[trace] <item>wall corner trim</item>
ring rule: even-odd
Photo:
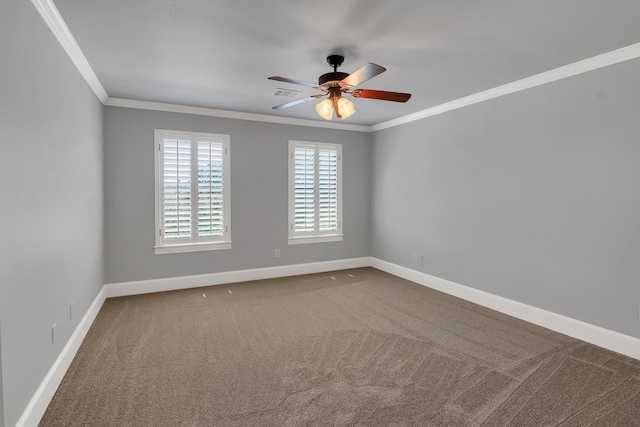
[[[631,357],[640,360],[640,339],[623,334],[565,316],[496,295],[469,287],[395,264],[372,257],[371,266],[378,269],[422,285],[500,312],[511,316],[572,337]]]

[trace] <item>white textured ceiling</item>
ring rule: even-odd
[[[269,76],[278,75],[312,82],[331,69],[325,61],[327,55],[336,52],[344,54],[345,62],[339,71],[351,73],[369,61],[387,67],[386,72],[362,84],[362,88],[413,93],[413,97],[406,104],[366,99],[354,99],[357,112],[344,123],[371,125],[380,123],[587,58],[640,42],[640,0],[409,0],[403,1],[357,0],[53,0],[63,18],[110,97],[160,102],[323,121],[315,113],[313,101],[277,111],[270,108],[289,100],[271,95],[277,87],[300,90],[304,96],[319,93],[309,88],[267,80]]]

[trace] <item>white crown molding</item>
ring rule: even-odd
[[[405,124],[481,102],[548,83],[611,65],[640,57],[640,42],[632,45],[615,50],[538,74],[487,90],[442,104],[395,119],[371,126],[372,132]]]
[[[391,120],[370,126],[323,122],[266,115],[169,104],[116,98],[108,98],[105,105],[202,115],[275,123],[367,132],[373,132],[405,124],[520,91],[549,83],[622,62],[640,57],[640,42],[632,45],[589,58],[490,89]]]
[[[75,40],[52,0],[31,0],[34,5],[87,82],[104,105],[209,116],[282,124],[364,132],[373,132],[405,124],[492,99],[590,71],[640,57],[640,42],[516,81],[448,102],[398,118],[370,126],[307,120],[260,114],[239,112],[173,104],[109,97]]]
[[[107,100],[108,96],[105,90],[81,50],[63,19],[52,0],[31,0],[34,5],[59,42],[62,46],[96,95],[103,104]]]
[[[640,360],[640,339],[555,313],[450,281],[375,258],[371,258],[371,266],[378,269],[402,278],[471,302],[528,322],[631,357]]]
[[[146,101],[109,97],[103,105],[129,108],[199,115],[253,121],[282,124],[343,130],[365,132],[371,132],[371,126],[341,123],[325,122],[260,114],[233,111],[183,105]]]

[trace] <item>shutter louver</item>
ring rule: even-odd
[[[164,174],[163,187],[164,219],[164,239],[190,238],[192,229],[191,216],[191,141],[182,139],[167,139],[163,141],[164,162],[163,167]]]
[[[223,236],[224,232],[223,189],[224,184],[223,179],[223,162],[224,148],[222,143],[206,141],[198,141],[198,160],[197,165],[198,181],[197,185],[198,189],[198,205],[197,209],[198,227],[198,236]]]
[[[311,148],[304,148],[296,147],[294,154],[294,215],[293,230],[299,232],[310,231],[314,231],[315,225],[315,149]]]
[[[324,149],[318,149],[318,199],[319,221],[318,225],[320,232],[334,231],[338,229],[338,200],[337,177],[338,155],[336,150]]]

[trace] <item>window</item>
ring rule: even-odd
[[[213,134],[163,130],[155,130],[156,176],[156,239],[155,254],[224,249],[231,248],[230,228],[229,136]]]
[[[338,241],[342,240],[342,228],[341,153],[342,149],[341,145],[298,141],[289,141],[289,244]]]

